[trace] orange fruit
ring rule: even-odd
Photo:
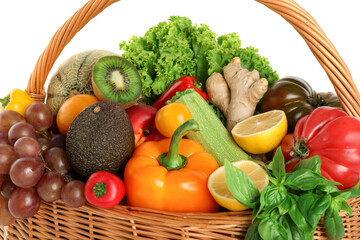
[[[57,114],[56,121],[57,126],[61,134],[66,135],[69,129],[70,125],[77,115],[89,106],[97,102],[99,102],[99,99],[92,95],[86,94],[80,94],[71,97],[64,102],[59,109]]]

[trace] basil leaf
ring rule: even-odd
[[[335,193],[339,192],[339,190],[336,186],[332,185],[318,185],[317,187],[317,191],[318,190],[322,192],[329,193]]]
[[[316,156],[311,157],[306,159],[304,159],[298,162],[293,169],[293,171],[295,171],[301,169],[309,169],[318,174],[321,174],[320,168],[321,166],[321,161],[320,157],[316,155]]]
[[[273,175],[277,178],[279,182],[282,182],[282,179],[286,176],[285,167],[285,160],[281,150],[281,147],[278,147],[274,155],[272,162],[272,171]]]
[[[349,216],[352,215],[352,209],[348,203],[344,200],[343,202],[342,200],[341,210],[345,211]]]
[[[261,220],[259,224],[258,229],[260,235],[262,239],[267,240],[275,240],[273,239],[282,240],[287,240],[288,236],[287,231],[284,226],[270,217]]]
[[[297,226],[300,229],[305,232],[312,232],[313,230],[312,226],[307,222],[306,218],[301,211],[298,205],[299,197],[293,194],[288,194],[288,199],[286,200],[290,201],[290,207],[288,212],[290,217]]]
[[[238,168],[234,166],[226,159],[224,162],[225,173],[225,177],[226,183],[230,191],[235,198],[242,204],[247,207],[251,208],[255,207],[260,198],[260,194],[257,188],[252,180],[248,176],[245,172]]]
[[[279,223],[283,225],[287,231],[288,237],[287,239],[290,240],[312,240],[314,234],[311,232],[305,232],[303,231],[296,225],[288,214],[285,214],[279,218]]]
[[[341,218],[339,214],[335,211],[331,209],[329,209],[325,212],[324,219],[325,231],[328,239],[333,240],[341,239],[344,237],[345,233],[343,223]]]
[[[318,185],[332,185],[335,183],[326,179],[322,176],[308,169],[300,169],[290,173],[287,173],[286,179],[284,184],[288,187],[295,190],[301,190],[306,191],[315,189]]]
[[[351,189],[353,190],[346,191],[341,193],[339,196],[340,197],[344,200],[348,199],[349,198],[354,198],[360,196],[360,190],[358,189]]]
[[[308,193],[301,196],[300,197],[298,201],[298,206],[302,214],[305,218],[312,228],[313,231],[315,231],[317,225],[321,217],[324,213],[330,206],[332,202],[332,198],[329,194],[323,195],[319,195],[311,193]]]
[[[277,207],[285,201],[287,196],[287,191],[285,187],[283,186],[278,186],[270,184],[264,189],[264,191],[262,193],[260,198],[263,198],[263,203],[262,203],[265,207],[265,214],[269,213],[272,210]]]
[[[245,240],[260,240],[262,239],[259,233],[258,228],[259,225],[261,221],[262,220],[258,219],[254,221],[249,227],[245,236]]]

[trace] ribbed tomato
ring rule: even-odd
[[[286,170],[291,171],[296,164],[303,159],[318,155],[321,160],[321,174],[328,179],[343,184],[337,188],[341,189],[346,189],[354,186],[360,181],[360,119],[347,115],[343,110],[326,106],[317,108],[310,114],[300,119],[296,125],[293,138],[295,142],[291,144],[289,142],[289,135],[283,139],[282,147],[286,161],[295,160],[286,165]],[[293,145],[291,156],[287,153],[290,145]]]

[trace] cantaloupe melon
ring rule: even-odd
[[[46,104],[48,104],[53,112],[57,112],[63,102],[64,102],[70,97],[77,94],[90,94],[94,95],[91,79],[92,75],[92,71],[95,64],[99,59],[105,56],[119,56],[119,55],[110,51],[102,50],[88,50],[73,55],[65,61],[61,63],[51,78],[47,90],[47,95]]]

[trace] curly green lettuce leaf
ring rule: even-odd
[[[205,86],[207,78],[214,72],[222,72],[222,68],[235,56],[240,56],[243,67],[251,70],[255,69],[259,71],[261,77],[268,79],[270,85],[278,79],[278,75],[271,67],[267,59],[258,54],[258,50],[252,47],[241,48],[241,41],[239,37],[236,33],[229,33],[218,37],[206,24],[194,25],[188,17],[172,16],[166,21],[161,22],[156,26],[152,27],[141,37],[132,36],[128,42],[124,41],[119,44],[120,49],[123,50],[122,56],[126,58],[136,66],[142,78],[143,84],[143,94],[152,102],[165,91],[172,83],[182,76],[189,75],[194,77]]]

